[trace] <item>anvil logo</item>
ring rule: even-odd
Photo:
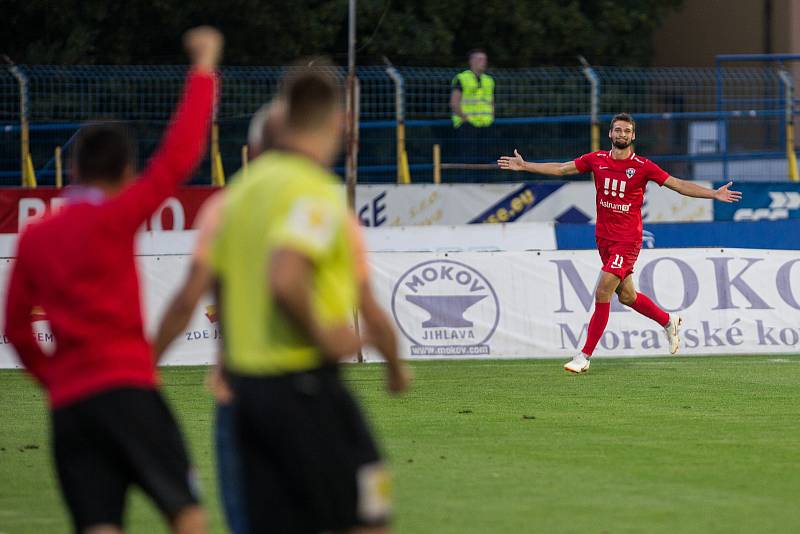
[[[395,319],[401,331],[412,343],[410,348],[412,355],[476,355],[489,353],[488,343],[499,323],[500,311],[499,300],[489,280],[471,266],[452,260],[444,259],[423,262],[409,269],[395,284],[392,300],[392,308]]]
[[[422,308],[430,314],[430,318],[421,324],[423,328],[473,328],[473,322],[466,320],[463,315],[470,307],[484,299],[486,295],[435,296],[407,295],[406,300]]]

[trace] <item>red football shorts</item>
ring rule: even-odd
[[[641,247],[641,242],[635,243],[613,241],[601,238],[597,238],[597,247],[603,263],[602,270],[612,274],[623,280],[628,276],[633,273],[633,268],[639,254]]]

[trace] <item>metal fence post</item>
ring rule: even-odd
[[[209,153],[211,181],[212,185],[220,187],[225,186],[225,178],[219,146],[219,135],[218,112],[220,103],[219,92],[219,85],[215,83],[215,91],[218,97],[215,102],[212,117],[210,136],[210,146]]]
[[[441,184],[441,148],[440,144],[433,144],[433,184]]]
[[[55,165],[55,186],[60,189],[63,185],[62,148],[60,145],[56,146],[54,155]]]
[[[405,134],[405,108],[404,79],[402,75],[391,63],[385,56],[384,60],[387,64],[386,72],[393,82],[395,87],[395,101],[396,135],[397,183],[404,184],[410,184],[410,174],[406,149]]]
[[[794,140],[793,99],[794,84],[790,73],[782,69],[777,72],[783,85],[783,90],[785,133],[787,163],[788,165],[788,175],[791,180],[796,182],[800,180],[798,173],[797,160],[795,151]]]
[[[28,97],[28,79],[24,72],[5,55],[4,58],[9,65],[9,69],[11,73],[18,82],[20,95],[19,105],[20,123],[20,152],[21,186],[36,188],[36,180],[31,157],[30,152],[29,114]]]
[[[212,184],[215,186],[221,187],[225,185],[225,179],[224,170],[222,165],[221,154],[219,148],[219,127],[215,117],[211,127],[210,157],[211,169],[211,174]]]
[[[727,121],[723,101],[724,93],[722,68],[720,60],[718,56],[715,61],[715,68],[717,111],[718,115],[717,122],[717,142],[718,150],[722,155],[723,170],[721,180],[728,180],[728,161],[727,138]]]
[[[356,70],[356,0],[349,0],[348,5],[348,66],[346,86],[346,151],[345,170],[348,205],[351,209],[355,209],[355,200],[357,177],[359,134],[359,82]]]
[[[591,151],[594,152],[600,150],[599,135],[600,130],[599,121],[600,89],[600,81],[595,70],[591,66],[583,56],[579,56],[579,60],[583,66],[582,72],[590,84],[591,89],[590,100],[591,128]]]
[[[347,118],[346,129],[346,186],[348,207],[355,213],[356,209],[356,193],[358,165],[359,131],[360,99],[360,86],[356,68],[356,0],[349,0],[348,11],[348,70],[346,90],[346,114]],[[360,336],[359,315],[358,304],[352,311],[356,336]],[[356,360],[360,363],[364,361],[363,351],[359,347]]]

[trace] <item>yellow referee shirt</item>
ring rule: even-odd
[[[354,247],[350,234],[348,213],[337,177],[305,156],[284,151],[270,151],[249,164],[247,180],[234,178],[225,197],[221,223],[211,250],[210,262],[221,283],[221,299],[220,308],[226,369],[234,373],[253,376],[272,375],[313,369],[321,365],[321,355],[277,306],[271,294],[269,281],[270,259],[275,250],[287,248],[300,252],[313,263],[313,308],[321,324],[330,326],[348,323],[358,300],[358,288]]]

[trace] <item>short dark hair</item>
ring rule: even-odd
[[[611,120],[609,129],[613,129],[614,122],[621,121],[630,123],[633,128],[634,133],[636,129],[636,124],[631,114],[627,113],[617,113]]]
[[[481,48],[472,48],[467,54],[467,58],[470,59],[474,54],[478,54],[480,53],[488,56],[488,55],[485,49]]]
[[[306,131],[314,129],[322,125],[343,104],[342,93],[339,81],[335,73],[334,67],[327,65],[324,60],[315,60],[312,66],[299,66],[291,68],[282,82],[281,94],[286,106],[286,126],[293,130]]]
[[[120,182],[127,168],[134,165],[136,157],[136,150],[130,130],[123,123],[103,122],[84,125],[79,131],[73,152],[73,158],[76,164],[77,175],[76,180],[81,183],[100,181],[110,183]]]

